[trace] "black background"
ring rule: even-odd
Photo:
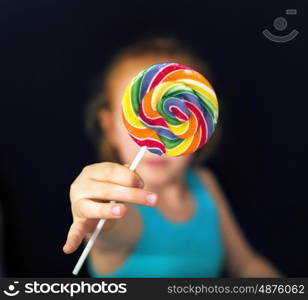
[[[90,90],[92,78],[103,66],[115,49],[142,35],[164,32],[175,33],[198,50],[215,72],[213,83],[222,105],[223,136],[221,145],[208,164],[218,176],[239,223],[250,243],[262,254],[269,259],[287,276],[308,276],[308,262],[306,173],[307,137],[306,115],[307,107],[307,8],[304,1],[204,1],[200,2],[160,1],[128,2],[86,1],[24,1],[2,0],[0,10],[1,113],[0,117],[1,137],[0,151],[1,200],[4,212],[4,258],[6,274],[14,277],[33,276],[69,276],[81,251],[65,256],[62,249],[71,220],[68,192],[69,186],[84,165],[97,161],[94,149],[86,135],[83,124],[84,109]],[[283,44],[274,43],[264,38],[261,31],[267,28],[277,35],[287,34],[295,28],[301,33],[293,41]],[[288,19],[288,28],[283,32],[276,31],[271,23],[278,16]],[[298,10],[297,16],[286,16],[284,11],[290,7]]]

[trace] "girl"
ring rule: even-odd
[[[247,243],[232,214],[214,174],[209,169],[196,166],[210,153],[220,133],[219,128],[206,146],[192,155],[177,157],[160,156],[147,152],[138,166],[138,173],[129,170],[128,166],[132,161],[139,149],[129,136],[121,118],[121,101],[126,85],[136,74],[147,66],[161,62],[177,62],[191,67],[208,76],[208,70],[202,61],[188,49],[175,40],[162,38],[142,41],[129,46],[114,57],[102,78],[101,91],[90,104],[87,115],[90,132],[94,134],[95,124],[99,127],[98,135],[95,135],[100,157],[104,162],[86,166],[71,185],[70,196],[73,219],[63,250],[67,254],[75,251],[85,237],[89,238],[100,218],[108,219],[102,231],[90,253],[87,265],[91,277],[220,277],[224,265],[231,276],[244,277],[279,277],[279,272]],[[112,205],[109,200],[117,200]]]

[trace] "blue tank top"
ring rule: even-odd
[[[135,277],[141,278],[146,277],[217,277],[221,276],[223,261],[223,246],[219,221],[218,210],[211,196],[208,192],[205,186],[195,171],[191,169],[187,169],[185,176],[185,182],[191,193],[195,202],[195,212],[192,218],[183,222],[174,222],[169,220],[155,207],[133,205],[139,210],[143,223],[143,230],[133,250],[118,269],[110,273],[98,273],[88,258],[87,262],[87,268],[90,276],[99,278],[106,277],[118,277],[122,278]]]

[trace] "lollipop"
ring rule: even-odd
[[[159,155],[166,154],[172,156],[178,156],[192,153],[204,145],[209,139],[213,133],[217,123],[218,115],[218,104],[215,92],[210,84],[201,74],[186,66],[176,63],[163,63],[150,66],[138,74],[129,84],[125,92],[122,103],[122,115],[125,126],[132,138],[141,148],[130,166],[130,170],[135,170],[142,157],[146,150]],[[74,276],[78,274],[87,256],[102,228],[106,219],[101,219],[98,223],[95,230],[83,251],[73,271]]]
[[[210,83],[201,74],[186,66],[176,63],[161,63],[150,66],[134,77],[127,87],[122,102],[122,115],[124,124],[133,140],[140,146],[146,146],[149,151],[161,155],[164,153],[171,156],[178,156],[192,153],[204,145],[212,135],[217,124],[218,114],[218,104],[216,95]]]

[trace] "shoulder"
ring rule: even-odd
[[[212,197],[215,201],[218,206],[224,205],[225,203],[225,197],[219,181],[213,171],[208,168],[200,167],[193,168],[197,173],[199,177],[208,190]]]
[[[195,171],[197,172],[199,176],[203,179],[215,180],[216,177],[212,170],[207,167],[195,167],[194,170]]]
[[[213,171],[208,168],[202,167],[196,167],[194,169],[202,181],[209,189],[218,188],[220,187],[218,180],[216,176]]]

